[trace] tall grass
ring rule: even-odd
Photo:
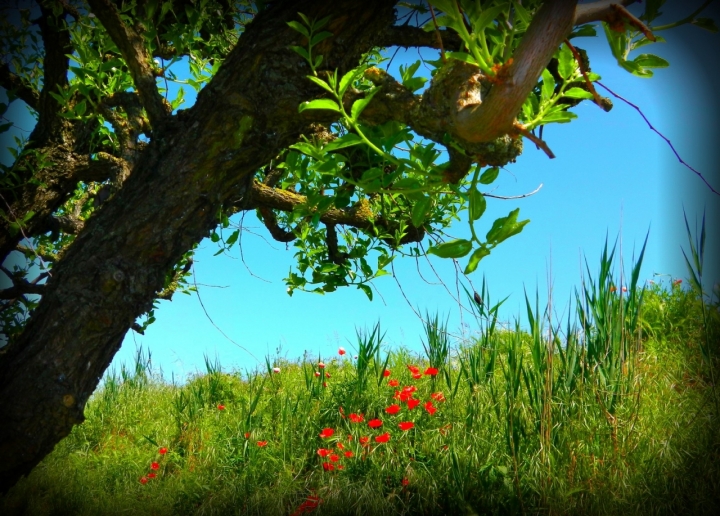
[[[439,316],[426,317],[423,359],[404,349],[383,350],[380,325],[357,334],[357,360],[341,354],[334,358],[306,357],[296,362],[267,360],[265,371],[224,372],[219,362],[206,359],[206,371],[181,385],[169,384],[151,370],[149,357],[139,350],[134,365],[109,373],[86,407],[86,419],[25,479],[0,500],[1,514],[306,514],[624,514],[715,514],[720,508],[720,433],[714,383],[720,328],[720,301],[702,294],[700,269],[689,289],[676,282],[639,285],[639,273],[645,246],[633,265],[626,285],[613,274],[615,249],[605,244],[596,276],[588,265],[586,279],[574,298],[575,312],[560,322],[534,297],[525,296],[525,327],[516,319],[512,330],[501,329],[497,318],[501,302],[493,302],[484,280],[480,292],[470,297],[479,329],[472,341],[452,343]],[[691,248],[692,263],[697,264],[703,245]],[[375,419],[382,421],[377,429],[368,425]]]

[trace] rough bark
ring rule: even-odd
[[[298,104],[318,94],[316,87],[305,78],[309,67],[287,47],[302,38],[285,24],[302,12],[312,18],[332,17],[328,29],[336,35],[319,45],[330,69],[348,70],[375,44],[378,37],[394,21],[392,2],[377,0],[360,3],[349,0],[276,3],[255,18],[213,80],[199,95],[196,104],[181,117],[172,117],[143,152],[133,172],[119,192],[86,225],[54,270],[40,303],[20,338],[13,344],[0,361],[0,491],[5,491],[37,464],[83,417],[84,407],[136,317],[148,310],[161,288],[166,272],[216,225],[219,210],[230,205],[249,185],[248,177],[306,130],[310,117],[297,113]]]

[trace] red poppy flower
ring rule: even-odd
[[[385,409],[386,413],[393,415],[397,413],[400,409],[400,406],[396,404],[392,404],[394,405],[391,405]]]
[[[346,354],[346,350],[342,347],[339,347],[338,352],[339,355],[342,356]]]
[[[441,392],[438,392],[431,394],[431,398],[438,402],[444,402],[445,400],[444,394]]]
[[[413,422],[402,422],[397,426],[403,431],[407,431],[415,426]]]
[[[627,288],[626,286],[622,286],[621,291],[623,292],[627,292]]]
[[[317,454],[322,457],[326,457],[330,452],[330,450],[322,448],[320,448],[317,450]]]
[[[245,438],[248,439],[249,439],[251,434],[249,433],[251,432],[246,432],[244,435]]]
[[[409,480],[407,478],[403,478],[401,482],[402,485],[405,486],[409,485]]]
[[[258,441],[257,444],[258,447],[265,447],[268,443],[268,441]]]
[[[151,467],[152,470],[158,470],[160,466],[159,463],[155,462],[152,462],[150,467]]]
[[[159,449],[159,453],[162,455],[166,454],[168,450],[166,449],[168,448],[163,447]]]
[[[332,462],[336,462],[340,460],[340,457],[336,454],[331,454],[330,456],[329,454],[329,458]]]
[[[414,379],[420,379],[422,376],[422,374],[420,373],[413,373],[412,375]]]
[[[673,285],[679,285],[681,284],[683,280],[682,279],[678,279],[674,281],[673,280]]]
[[[332,464],[328,462],[324,462],[322,465],[324,470],[327,471],[331,471],[335,469],[335,466]]]
[[[411,393],[411,394],[417,391],[417,387],[413,385],[409,386],[407,386],[403,388],[403,392],[407,393]]]
[[[437,410],[434,406],[431,401],[428,401],[424,406],[425,410],[432,416]]]
[[[388,385],[392,387],[396,387],[399,386],[399,381],[395,379],[393,379],[388,382]]]
[[[148,481],[147,477],[143,476],[142,478],[141,476],[140,482],[143,484],[147,484]]]
[[[344,469],[344,465],[341,464],[336,467],[340,470],[343,470]]]
[[[375,437],[376,442],[381,443],[387,443],[390,439],[390,434],[386,432],[386,433],[383,434]]]
[[[322,386],[325,388],[327,388],[327,382],[323,382]]]
[[[610,292],[614,292],[618,289],[614,286],[610,286]]]
[[[407,405],[408,409],[412,409],[416,407],[420,402],[419,400],[412,398],[407,400]]]
[[[318,368],[323,369],[325,368],[325,364],[323,362],[319,362],[318,364]]]
[[[382,425],[382,421],[378,419],[373,419],[368,422],[368,426],[372,428],[377,428],[381,426]]]
[[[419,368],[413,365],[407,365],[408,368],[412,374],[416,374],[419,373]]]
[[[217,406],[218,410],[225,410],[225,406],[221,404],[218,404]]]
[[[326,372],[325,374],[326,378],[330,378],[331,376],[330,374]]]
[[[425,374],[427,375],[434,376],[438,374],[438,369],[433,367],[429,367],[425,370]]]
[[[365,445],[369,442],[370,438],[366,436],[360,438],[359,441],[363,446]]]
[[[349,440],[347,441],[351,441],[353,440],[353,436],[349,434],[347,439]]]
[[[343,450],[344,449],[344,445],[342,443],[338,442],[336,445],[336,446],[339,450]]]
[[[385,377],[389,377],[391,375],[391,371],[386,369],[383,372],[383,376]]]
[[[156,478],[156,474],[152,472],[147,475],[148,478]]]
[[[334,430],[331,428],[324,428],[320,434],[318,435],[322,438],[328,438],[330,437],[334,434]]]
[[[320,377],[320,375],[321,375],[319,371],[317,371],[314,373],[315,377]]]
[[[354,456],[352,455],[354,455],[352,451],[346,451],[345,450],[344,455],[349,458],[352,457]]]
[[[350,416],[350,421],[354,423],[360,423],[364,421],[364,418],[362,414],[351,413]]]

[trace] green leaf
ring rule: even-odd
[[[481,31],[490,26],[497,17],[506,10],[506,4],[501,4],[496,6],[484,9],[476,21],[472,24],[474,33],[477,33]]]
[[[555,82],[553,77],[551,73],[545,68],[542,73],[542,100],[545,101],[549,100],[552,96],[555,88]]]
[[[425,220],[426,216],[429,211],[432,201],[429,196],[424,196],[419,200],[417,201],[413,207],[411,214],[411,220],[413,227],[420,228],[423,224]]]
[[[311,61],[308,53],[306,49],[302,47],[296,45],[292,45],[288,47],[297,53],[307,61]]]
[[[353,103],[351,110],[351,118],[353,121],[357,121],[360,115],[370,102],[374,96],[380,89],[380,87],[378,87],[366,94],[365,98],[357,100]]]
[[[329,37],[333,36],[333,33],[327,31],[323,31],[313,36],[310,42],[310,46],[314,46],[325,39]]]
[[[478,66],[478,64],[474,57],[468,53],[464,52],[454,51],[444,53],[448,57],[471,64]]]
[[[662,58],[658,56],[650,54],[641,54],[631,61],[640,67],[645,68],[663,68],[669,66],[669,62]]]
[[[219,241],[220,240],[220,236],[216,233],[218,232],[213,231],[213,232],[210,236],[212,242],[215,243]]]
[[[486,200],[483,194],[476,189],[478,188],[472,188],[469,193],[469,215],[470,219],[474,221],[479,219],[483,214],[486,208]]]
[[[315,59],[313,64],[313,68],[315,69],[319,68],[319,67],[323,60],[323,56],[322,55],[318,55]]]
[[[485,247],[480,247],[475,250],[471,256],[467,265],[464,271],[465,274],[470,274],[475,271],[479,263],[482,259],[490,254],[490,250]]]
[[[374,300],[373,299],[373,294],[371,288],[367,285],[363,284],[359,284],[358,283],[357,288],[363,291],[367,296],[370,301]]]
[[[579,99],[592,99],[593,95],[589,92],[579,87],[573,87],[563,93],[563,96]]]
[[[499,218],[494,221],[493,225],[489,231],[486,236],[486,240],[489,242],[495,243],[499,235],[504,231],[504,227],[513,225],[516,221],[519,213],[519,208],[517,208],[510,212],[508,216]]]
[[[472,249],[472,243],[464,238],[443,243],[437,246],[430,247],[427,252],[429,254],[433,254],[442,258],[459,258],[468,254]]]
[[[239,236],[240,232],[239,230],[235,230],[225,242],[228,247],[232,246],[237,240]]]
[[[714,20],[709,18],[697,18],[693,20],[690,23],[701,28],[709,31],[715,33],[717,33],[719,29]]]
[[[328,22],[330,20],[330,16],[326,16],[312,25],[313,30],[319,30],[325,26]]]
[[[498,176],[500,171],[499,167],[493,167],[488,169],[480,176],[479,181],[482,184],[486,184],[486,185],[490,184],[495,181]]]
[[[597,33],[593,25],[587,24],[579,27],[572,32],[568,39],[571,39],[577,37],[596,37]]]
[[[308,75],[307,78],[327,91],[334,94],[334,92],[330,85],[325,81],[321,79],[318,77]]]
[[[302,112],[306,110],[321,110],[321,109],[334,111],[337,112],[341,112],[340,108],[336,102],[332,100],[328,99],[318,99],[311,101],[307,101],[300,104],[298,108],[298,112]]]
[[[344,74],[340,81],[338,91],[340,97],[343,97],[345,93],[349,86],[353,83],[357,76],[364,72],[367,68],[366,66],[362,66],[351,70]]]
[[[567,80],[573,75],[577,67],[577,64],[573,54],[567,44],[563,44],[559,53],[558,54],[558,72],[563,79]]]
[[[578,118],[576,114],[569,111],[557,111],[544,116],[540,122],[541,124],[556,123],[569,123],[572,119]]]
[[[338,150],[344,148],[360,144],[364,141],[360,137],[353,133],[348,133],[343,136],[327,144],[323,149],[326,152],[330,152]]]
[[[0,133],[3,133],[9,130],[13,125],[13,123],[11,122],[9,123],[0,124]]]
[[[310,34],[305,26],[296,21],[291,21],[286,24],[309,39],[310,38]]]
[[[74,111],[75,112],[77,116],[83,116],[86,111],[87,106],[85,100],[82,100],[75,106]]]

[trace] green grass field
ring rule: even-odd
[[[139,352],[135,365],[107,375],[86,407],[86,419],[33,472],[0,500],[1,514],[243,514],[263,515],[284,514],[720,514],[720,454],[719,395],[715,382],[720,353],[720,315],[717,297],[701,299],[697,289],[676,281],[641,289],[634,266],[626,291],[611,275],[612,254],[604,253],[596,279],[585,278],[584,287],[573,302],[573,317],[557,322],[530,297],[523,319],[508,330],[497,322],[497,307],[483,284],[480,303],[474,303],[478,336],[469,342],[449,342],[441,319],[427,317],[423,356],[383,348],[380,327],[360,332],[354,347],[332,357],[310,357],[294,362],[267,360],[267,367],[250,373],[224,372],[219,364],[208,361],[207,372],[179,385],[168,384],[150,369],[148,357]]]

